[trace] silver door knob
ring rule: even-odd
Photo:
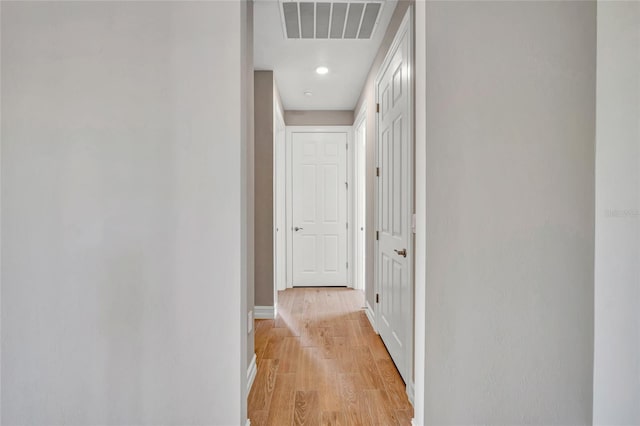
[[[406,249],[398,250],[394,249],[395,253],[406,258],[407,257],[407,253]]]
[[[303,228],[301,227],[296,227],[298,226],[294,227],[294,231],[297,232],[301,230],[303,230]]]

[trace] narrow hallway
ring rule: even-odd
[[[252,426],[273,425],[410,425],[413,411],[405,393],[405,386],[382,342],[371,326],[364,311],[362,291],[343,288],[297,288],[279,292],[278,317],[274,320],[256,320],[255,338],[258,372],[249,397],[249,416]]]

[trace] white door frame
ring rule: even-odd
[[[278,291],[286,289],[286,249],[287,243],[285,231],[286,225],[286,204],[285,200],[286,196],[286,174],[281,172],[285,165],[285,139],[286,127],[281,110],[277,104],[274,105],[274,132],[273,139],[274,143],[273,152],[273,166],[274,220],[273,232],[274,244],[274,309],[277,308],[277,299]],[[285,259],[282,267],[280,264],[280,259]],[[281,239],[282,243],[278,244]]]
[[[365,290],[366,282],[366,263],[363,259],[364,267],[364,275],[358,269],[358,262],[356,258],[363,255],[359,248],[360,231],[359,230],[360,213],[358,210],[358,200],[361,191],[364,192],[366,198],[366,147],[363,152],[359,142],[355,139],[357,130],[364,123],[366,133],[366,127],[367,109],[365,103],[357,113],[353,128],[353,158],[352,165],[353,175],[352,179],[354,186],[351,195],[353,199],[353,214],[351,220],[353,224],[353,267],[353,287],[359,290]],[[358,175],[358,164],[362,156],[365,165],[364,176]],[[364,234],[365,241],[362,250],[366,255],[366,243],[367,239],[366,224],[363,224],[365,229]],[[364,207],[366,211],[366,200]]]
[[[292,187],[292,135],[297,132],[314,133],[345,133],[347,136],[347,147],[351,146],[353,138],[352,126],[286,126],[286,213],[286,239],[287,265],[286,288],[293,288],[293,227],[292,216],[293,218]],[[351,205],[353,201],[351,186],[351,176],[352,162],[349,155],[350,149],[347,153],[347,166],[346,175],[348,191],[347,192],[347,219],[349,224],[353,223],[352,216],[352,209]],[[353,288],[352,268],[353,263],[352,246],[349,229],[346,234],[347,244],[347,257],[346,261],[349,266],[347,270],[347,287]]]
[[[415,183],[414,169],[415,149],[414,145],[415,137],[413,128],[414,116],[414,60],[412,56],[414,46],[413,31],[413,9],[411,5],[407,11],[379,70],[374,83],[376,103],[380,103],[378,88],[381,78],[385,70],[399,46],[403,34],[408,31],[409,52],[408,65],[409,69],[408,112],[408,127],[410,129],[409,170],[404,171],[410,175],[408,193],[413,194]],[[407,248],[408,280],[410,287],[415,288],[414,274],[415,256],[413,252],[415,239],[413,228],[414,200],[410,195],[405,224],[409,228],[407,234],[411,237]],[[407,310],[410,320],[405,322],[411,328],[406,331],[405,336],[409,336],[407,343],[407,348],[404,354],[406,365],[411,366],[411,371],[408,377],[415,377],[414,352],[414,344],[413,340],[415,326],[414,321],[414,295],[412,291],[409,296],[410,302]],[[374,261],[374,289],[376,294],[380,294],[380,287],[378,266],[378,256],[379,244],[375,240]],[[376,180],[376,187],[374,193],[374,203],[375,207],[374,218],[375,229],[380,229],[379,222],[379,206],[378,183]],[[375,154],[375,165],[379,166],[378,150],[379,138],[379,114],[376,114],[375,125],[375,139],[376,143]],[[407,379],[406,388],[410,401],[414,403],[414,384]],[[380,306],[377,302],[374,308],[376,324],[381,320]]]
[[[425,378],[425,350],[426,338],[425,334],[426,284],[426,239],[427,235],[426,222],[426,88],[426,1],[420,0],[415,2],[415,63],[413,71],[415,92],[415,199],[416,218],[415,251],[415,309],[414,326],[415,334],[414,377],[415,383],[414,416],[412,423],[417,426],[424,424]],[[286,200],[277,200],[284,205]]]

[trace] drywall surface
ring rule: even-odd
[[[415,231],[415,269],[414,302],[414,397],[413,405],[414,409],[413,425],[424,425],[425,379],[426,360],[425,355],[426,299],[425,295],[426,291],[426,99],[426,71],[427,67],[426,54],[426,2],[417,1],[414,8],[415,38],[414,50],[415,116],[415,212],[416,216]]]
[[[363,106],[366,106],[367,121],[366,136],[366,144],[367,148],[366,157],[366,205],[366,228],[367,235],[375,235],[375,219],[374,221],[376,183],[375,178],[376,136],[376,110],[375,81],[379,71],[401,23],[408,9],[414,1],[399,0],[397,4],[378,52],[375,58],[355,109],[355,113],[359,114]],[[366,275],[368,281],[365,286],[366,300],[372,308],[375,304],[375,291],[373,283],[374,273],[374,259],[375,255],[373,238],[368,238],[366,248]]]
[[[351,110],[286,110],[284,113],[284,119],[287,126],[352,126],[354,119],[354,112]]]
[[[246,4],[235,2],[1,2],[2,173],[2,423],[8,425],[239,425],[246,420],[246,284],[243,280],[244,197],[243,178],[248,123],[243,62]]]
[[[256,213],[255,204],[255,183],[254,179],[255,169],[254,108],[255,101],[254,96],[253,35],[253,1],[242,2],[242,6],[246,8],[246,20],[242,34],[243,52],[242,60],[244,75],[246,80],[242,86],[245,90],[241,97],[246,100],[246,113],[243,117],[244,121],[241,125],[246,143],[246,151],[243,158],[247,167],[243,171],[245,189],[243,193],[246,205],[243,209],[243,222],[246,227],[246,233],[242,240],[246,242],[245,251],[245,262],[244,269],[246,285],[246,308],[245,317],[254,310],[255,292],[255,217]],[[247,333],[246,351],[247,355],[247,368],[249,368],[255,351],[255,336],[253,324],[251,324],[251,331]]]
[[[595,331],[594,380],[594,425],[640,425],[640,2],[598,2],[597,120],[596,166]]]
[[[426,91],[427,95],[426,166],[426,315],[425,421],[427,425],[480,424],[503,425],[586,425],[592,421],[595,155],[596,2],[431,2],[426,4]]]
[[[256,209],[255,226],[255,306],[274,306],[274,273],[273,212],[273,185],[274,119],[274,77],[272,71],[255,71],[255,205]]]

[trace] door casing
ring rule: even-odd
[[[286,286],[286,236],[286,209],[285,200],[286,196],[285,159],[285,137],[286,127],[280,108],[276,106],[274,116],[274,166],[273,170],[274,200],[274,287],[274,304],[277,300],[277,295],[279,290],[285,290]]]
[[[415,7],[415,50],[413,82],[415,97],[415,155],[414,159],[415,165],[416,226],[415,243],[415,255],[414,259],[415,271],[414,279],[415,285],[414,303],[415,307],[414,325],[415,331],[415,350],[414,359],[419,361],[414,363],[415,396],[414,411],[414,424],[422,424],[424,420],[425,370],[425,339],[426,277],[425,263],[426,235],[426,186],[425,182],[426,152],[426,41],[425,17],[426,13],[426,2],[416,2],[414,6],[409,6],[410,11]],[[285,154],[278,154],[282,160],[279,164],[285,165]],[[281,206],[285,206],[285,195],[278,200]],[[409,398],[413,400],[410,392]]]
[[[293,237],[294,231],[292,194],[293,196],[292,183],[292,173],[293,167],[292,144],[293,134],[297,132],[312,133],[342,133],[346,134],[348,148],[347,152],[346,171],[346,176],[348,189],[347,194],[347,218],[349,226],[346,233],[347,243],[347,262],[349,266],[347,269],[347,287],[353,288],[353,253],[351,231],[353,220],[352,206],[353,202],[353,192],[351,189],[352,162],[351,148],[353,144],[353,131],[352,126],[286,126],[286,170],[285,174],[286,184],[286,245],[287,265],[286,288],[293,288]]]
[[[366,199],[367,190],[366,185],[366,138],[367,116],[367,109],[365,104],[358,113],[354,122],[353,131],[354,136],[353,145],[353,159],[352,164],[354,188],[352,193],[353,203],[353,214],[352,219],[353,225],[353,251],[354,259],[353,278],[354,288],[365,291],[366,282],[366,257],[367,233],[366,212],[367,208]],[[361,146],[361,142],[358,138],[358,131],[361,127],[364,134],[365,147]]]
[[[415,258],[415,230],[413,226],[415,207],[414,193],[415,181],[415,151],[414,106],[414,61],[413,54],[414,50],[413,29],[413,8],[409,7],[380,68],[374,83],[376,103],[380,103],[380,94],[378,88],[385,70],[388,66],[401,42],[403,35],[407,32],[410,53],[407,59],[409,71],[407,104],[408,102],[408,114],[407,118],[409,133],[409,169],[402,172],[409,174],[407,193],[412,195],[407,197],[408,203],[404,225],[408,228],[410,239],[407,249],[407,270],[409,286],[411,290],[409,296],[410,303],[406,311],[407,318],[405,322],[408,328],[405,332],[405,336],[408,336],[406,348],[403,354],[405,358],[405,365],[410,366],[410,371],[402,375],[407,387],[407,393],[411,402],[413,402],[413,373],[415,369],[414,362],[414,296],[415,284],[414,280]],[[374,288],[376,294],[380,294],[381,288],[378,259],[379,255],[379,244],[375,240],[374,271]],[[374,202],[375,208],[374,217],[375,229],[380,229],[378,181],[376,181],[376,188],[374,192]],[[376,114],[375,125],[375,141],[376,145],[375,154],[376,167],[380,165],[379,152],[380,137],[379,132],[379,114]],[[380,304],[376,303],[374,308],[376,324],[381,320]]]

